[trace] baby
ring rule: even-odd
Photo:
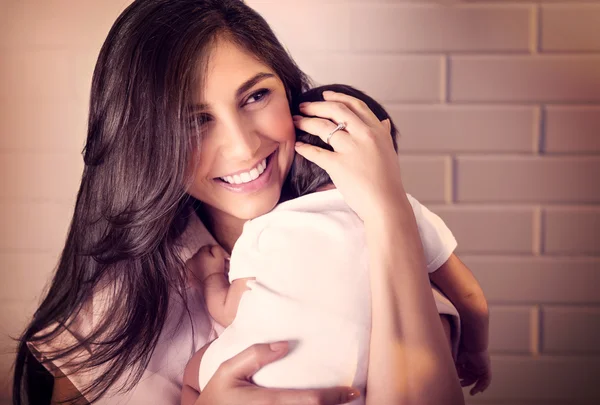
[[[366,384],[371,318],[369,272],[364,226],[358,216],[350,209],[323,169],[296,154],[287,185],[294,197],[280,204],[270,212],[246,223],[229,259],[220,246],[205,246],[188,263],[194,273],[200,275],[206,305],[211,316],[227,329],[208,348],[201,360],[198,380],[184,383],[202,390],[222,362],[234,356],[252,344],[286,340],[291,342],[289,354],[283,358],[260,369],[252,378],[257,385],[275,388],[317,388],[351,385],[361,390],[363,395],[353,403],[363,403]],[[477,382],[471,393],[482,391],[489,385],[490,375],[489,355],[487,351],[488,335],[487,304],[479,285],[469,270],[453,253],[457,242],[442,220],[411,196],[407,195],[413,209],[422,241],[430,279],[448,296],[460,314],[461,323],[452,328],[457,337],[461,332],[460,349],[456,338],[452,352],[463,387]],[[396,128],[384,108],[369,96],[349,86],[331,85],[315,88],[305,93],[299,102],[322,101],[322,92],[328,90],[344,93],[364,101],[380,120],[390,119],[392,139],[396,150]],[[333,150],[318,137],[298,131],[297,140]],[[453,314],[449,306],[445,307],[439,298],[436,302],[440,314]]]

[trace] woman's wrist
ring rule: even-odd
[[[415,221],[412,207],[407,197],[403,187],[399,187],[395,192],[391,192],[380,200],[363,220],[367,229],[371,228],[380,229],[395,229],[406,221]]]

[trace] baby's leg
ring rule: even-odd
[[[194,355],[189,361],[184,371],[182,392],[181,401],[181,405],[193,405],[196,401],[200,393],[199,382],[199,370],[202,358],[212,342],[209,342],[198,351]]]

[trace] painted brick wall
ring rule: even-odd
[[[485,288],[491,307],[491,348],[495,381],[486,393],[468,399],[469,403],[494,405],[591,404],[600,403],[600,343],[600,153],[600,1],[452,0],[373,1],[329,0],[247,0],[268,20],[302,68],[319,83],[341,82],[357,86],[385,103],[399,128],[403,175],[409,191],[445,219],[459,240],[459,253]],[[6,334],[18,334],[56,262],[70,218],[82,168],[80,152],[85,136],[87,97],[95,58],[108,28],[129,0],[0,0],[0,229],[0,381],[8,379],[13,346]]]

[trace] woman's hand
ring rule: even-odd
[[[349,387],[337,387],[321,389],[304,390],[290,389],[271,389],[258,387],[250,381],[252,376],[262,367],[283,357],[287,354],[289,347],[287,341],[269,344],[255,344],[222,364],[210,380],[195,403],[195,405],[265,405],[269,404],[288,405],[305,405],[309,404],[330,405],[335,405],[347,403],[361,396],[358,391]]]
[[[364,102],[346,94],[327,91],[323,93],[325,101],[300,104],[300,111],[309,117],[294,116],[295,125],[301,130],[320,137],[326,142],[328,136],[336,127],[336,123],[345,123],[347,128],[335,132],[329,140],[334,152],[329,151],[312,145],[297,143],[296,150],[302,156],[326,170],[334,183],[343,195],[349,206],[366,222],[371,217],[385,215],[389,210],[393,210],[398,200],[405,192],[401,181],[398,157],[393,147],[389,120],[379,121]]]

